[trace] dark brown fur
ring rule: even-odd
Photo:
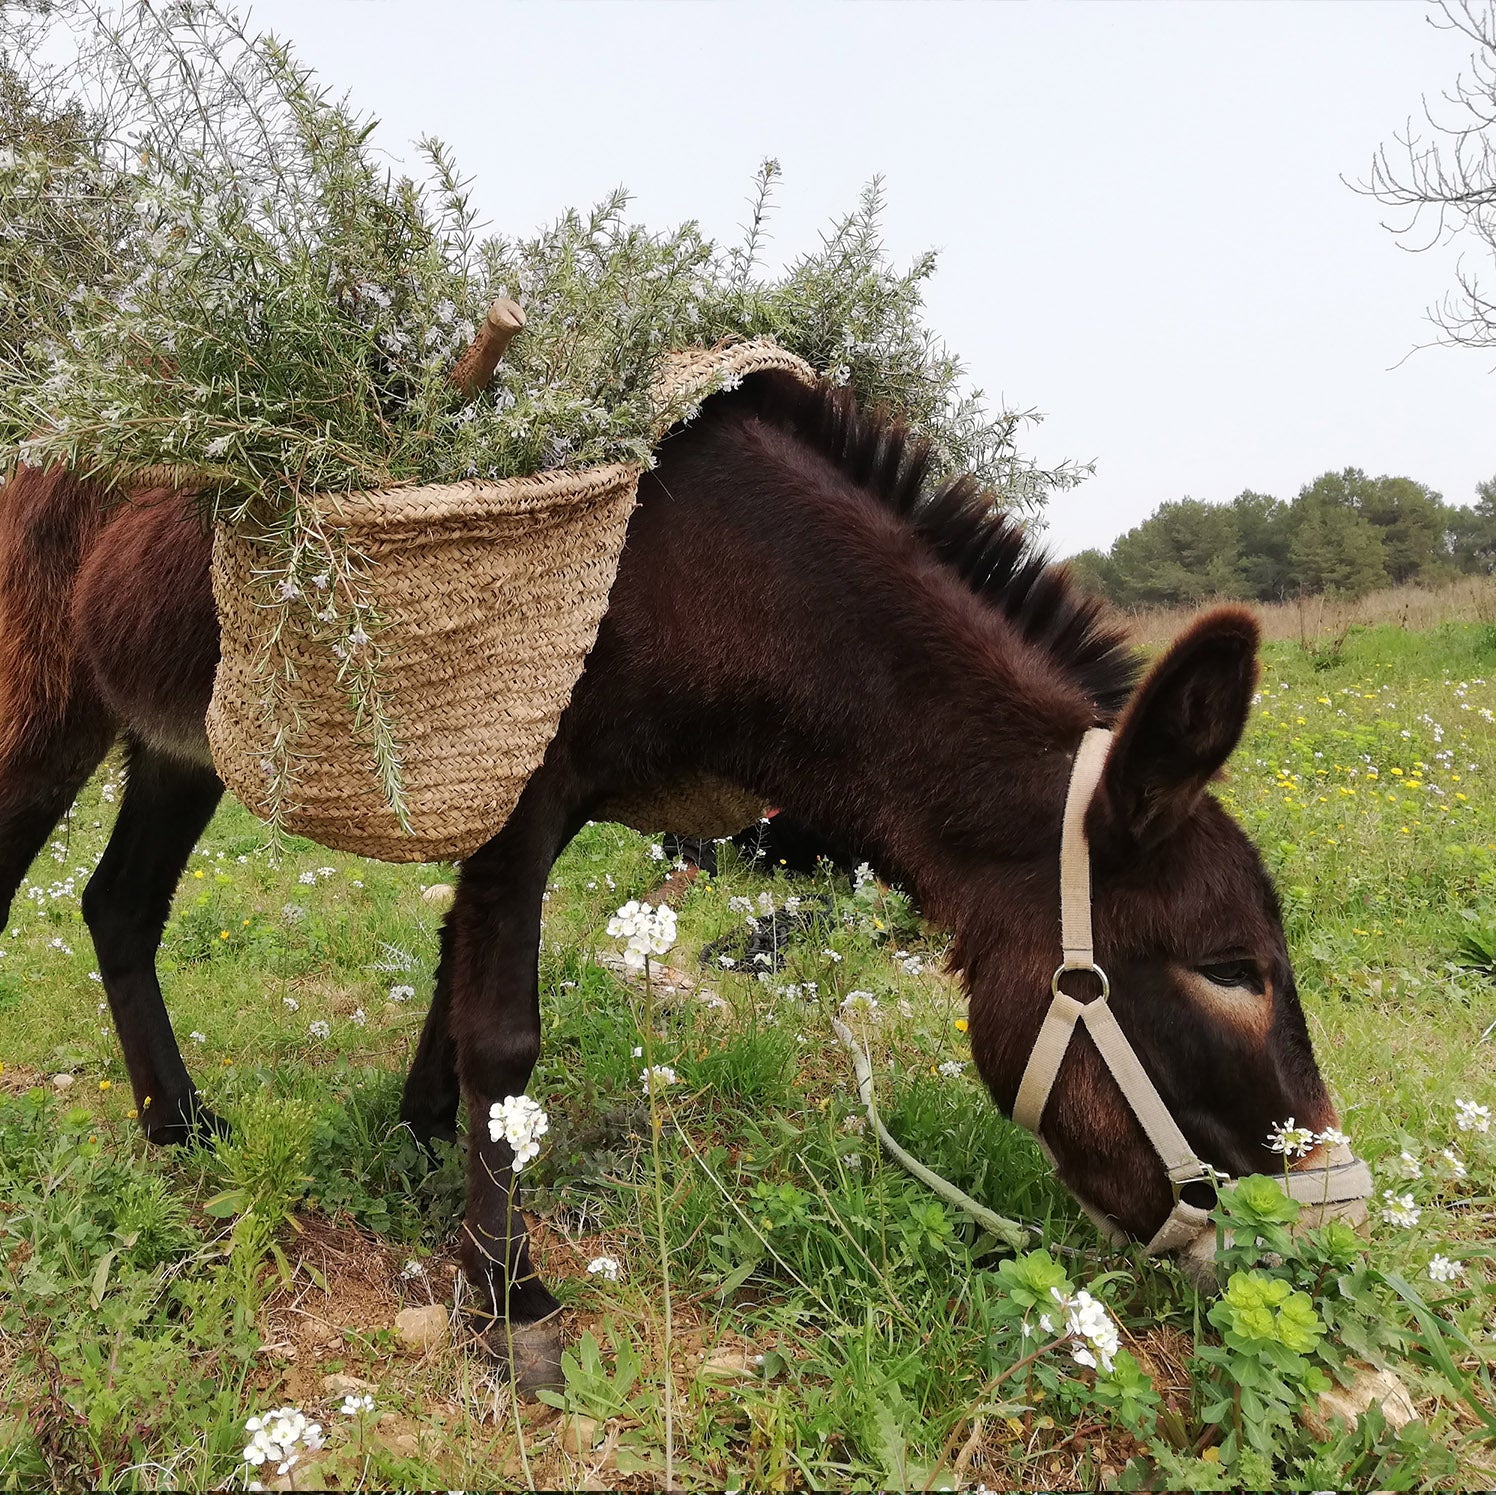
[[[1134,664],[1121,639],[969,481],[929,490],[927,453],[892,423],[860,416],[848,396],[760,377],[664,442],[658,468],[645,479],[603,628],[552,746],[504,830],[465,864],[402,1114],[421,1135],[452,1134],[461,1090],[473,1118],[526,1085],[540,1045],[536,957],[546,873],[575,830],[606,803],[705,771],[741,784],[860,851],[954,933],[954,955],[970,989],[973,1056],[999,1103],[1009,1106],[1047,1002],[1058,951],[1058,826],[1072,754],[1086,728],[1120,717],[1117,745],[1092,813],[1097,941],[1122,1023],[1201,1156],[1236,1174],[1265,1167],[1268,1125],[1289,1115],[1319,1127],[1334,1117],[1309,1048],[1271,888],[1254,849],[1203,788],[1236,745],[1254,686],[1256,631],[1248,615],[1227,610],[1202,620],[1133,691]],[[2,656],[7,696],[32,714],[7,740],[60,744],[75,700],[132,742],[131,780],[116,836],[86,906],[137,1090],[154,1085],[158,1133],[175,1139],[203,1116],[175,1052],[149,961],[175,878],[216,797],[200,731],[217,646],[204,542],[179,502],[123,509],[100,529],[96,495],[57,476],[23,473],[0,496],[5,620],[71,599],[72,628],[35,629]],[[1061,1068],[1044,1127],[1069,1186],[1136,1235],[1149,1234],[1171,1202],[1155,1155],[1085,1039]],[[504,1146],[471,1127],[464,1269],[509,1323],[534,1323],[556,1306],[530,1267]],[[1262,993],[1234,987],[1209,1003],[1192,999],[1200,967],[1242,958],[1261,974]],[[0,835],[26,794],[12,785],[12,757],[0,761]]]

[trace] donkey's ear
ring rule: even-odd
[[[1113,850],[1145,849],[1165,839],[1189,816],[1205,787],[1225,763],[1240,739],[1249,713],[1257,679],[1258,622],[1247,610],[1224,607],[1201,618],[1171,646],[1136,690],[1117,727],[1103,777],[1096,831]]]

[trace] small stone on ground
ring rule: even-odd
[[[444,1306],[434,1304],[402,1309],[395,1317],[395,1331],[402,1348],[409,1352],[419,1354],[447,1343],[450,1338],[450,1322],[448,1310]]]
[[[579,1457],[591,1451],[596,1446],[599,1424],[597,1420],[582,1414],[573,1414],[563,1419],[560,1427],[559,1438],[562,1446],[567,1452]]]

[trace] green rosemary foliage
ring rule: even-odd
[[[1014,445],[1024,414],[986,411],[979,392],[963,391],[961,365],[923,323],[923,288],[936,263],[930,253],[900,271],[883,250],[880,183],[806,255],[776,277],[759,272],[777,162],[760,169],[745,243],[722,250],[690,223],[657,234],[627,221],[623,191],[528,238],[481,237],[464,180],[440,141],[422,141],[426,181],[392,175],[376,161],[372,122],[331,97],[280,41],[254,33],[215,0],[105,12],[88,0],[35,1],[0,16],[0,455],[115,475],[154,466],[210,477],[204,496],[212,518],[235,517],[257,498],[281,519],[294,519],[297,493],[469,476],[503,477],[612,460],[649,460],[652,380],[663,352],[728,336],[769,334],[870,401],[888,404],[936,442],[945,466],[976,472],[1013,508],[1036,515],[1050,489],[1076,480],[1074,466],[1039,472]],[[464,407],[445,377],[494,295],[511,295],[526,309],[528,325],[485,395]],[[65,76],[38,61],[60,30],[78,52]]]
[[[219,0],[128,1],[117,11],[98,0],[0,0],[0,473],[23,461],[121,480],[149,468],[193,489],[205,520],[251,525],[271,541],[264,702],[279,721],[294,677],[275,645],[292,607],[311,607],[335,646],[391,803],[400,809],[399,753],[380,691],[378,619],[368,598],[363,560],[321,527],[307,495],[467,477],[505,478],[617,460],[649,465],[655,432],[687,410],[656,410],[650,395],[663,354],[729,337],[768,334],[871,402],[887,405],[935,443],[942,467],[975,472],[1011,510],[1036,518],[1051,490],[1076,482],[1085,470],[1069,464],[1044,472],[1017,450],[1016,432],[1032,413],[990,412],[923,320],[923,290],[936,261],[927,253],[904,271],[890,264],[882,239],[883,192],[876,180],[815,251],[773,276],[759,266],[778,163],[760,168],[744,243],[722,249],[690,222],[658,233],[628,221],[624,191],[526,238],[481,235],[464,178],[440,141],[421,141],[424,181],[389,172],[371,144],[375,122],[329,94],[281,40],[254,32]],[[466,403],[447,379],[494,296],[518,300],[528,320],[484,393]],[[290,746],[279,737],[265,748],[277,786],[283,782]]]

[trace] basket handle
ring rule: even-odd
[[[524,314],[516,302],[507,298],[498,298],[491,303],[476,337],[449,374],[449,382],[466,398],[471,399],[485,389],[505,351],[514,337],[526,324]]]

